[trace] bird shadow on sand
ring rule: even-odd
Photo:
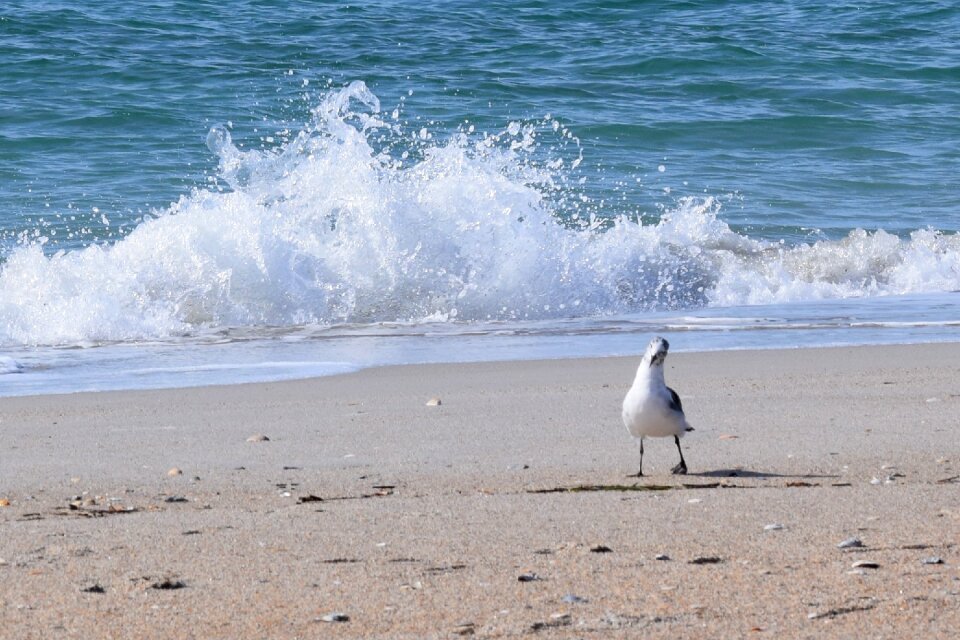
[[[725,478],[729,477],[767,479],[779,478],[788,479],[835,479],[841,477],[836,475],[812,474],[781,474],[772,472],[756,471],[738,468],[739,469],[721,469],[699,472],[688,472],[687,477],[692,476],[710,478]]]
[[[603,492],[644,492],[649,491],[658,492],[676,489],[754,488],[773,485],[746,483],[733,483],[718,481],[704,483],[683,481],[683,479],[704,478],[734,478],[763,480],[764,479],[786,479],[785,487],[815,487],[823,485],[813,480],[836,480],[841,476],[818,474],[782,474],[742,469],[719,469],[671,476],[680,482],[663,483],[651,482],[635,482],[631,484],[614,483],[604,484],[586,484],[526,489],[526,493],[543,494],[556,493]],[[852,486],[845,482],[830,482],[830,487]],[[628,475],[627,477],[637,479],[637,475]],[[642,476],[640,478],[646,480],[651,476]]]

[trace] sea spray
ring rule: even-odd
[[[747,304],[953,290],[960,288],[960,242],[956,236],[923,229],[904,239],[882,232],[853,231],[845,239],[792,246],[735,233],[720,217],[721,203],[713,197],[681,198],[653,224],[643,224],[641,215],[604,217],[603,207],[578,191],[574,174],[583,157],[578,146],[571,155],[542,140],[552,132],[563,142],[574,136],[550,117],[538,123],[509,122],[503,131],[492,135],[461,129],[445,139],[421,126],[411,134],[381,115],[379,100],[362,82],[355,82],[322,98],[307,126],[274,149],[243,151],[233,141],[228,127],[212,127],[206,143],[220,161],[216,185],[185,195],[114,243],[45,255],[39,236],[10,251],[0,273],[0,345],[75,344],[169,338],[222,327],[278,327],[343,323],[541,320]]]

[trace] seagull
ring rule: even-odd
[[[687,469],[680,446],[679,438],[694,429],[687,423],[678,394],[665,384],[663,366],[669,347],[668,340],[656,336],[649,344],[637,371],[635,379],[623,402],[622,415],[623,422],[631,435],[639,439],[640,451],[640,468],[635,477],[642,477],[643,441],[644,437],[666,437],[673,436],[680,454],[680,462],[672,470],[673,474],[687,474]]]

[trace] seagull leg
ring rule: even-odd
[[[672,469],[672,473],[676,475],[684,475],[687,473],[687,469],[680,445],[679,437],[675,435],[675,440],[680,456],[680,463]]]
[[[642,464],[644,451],[643,442],[642,436],[639,441],[640,459],[640,464],[638,472],[635,474],[630,474],[626,477],[643,477],[642,468]]]

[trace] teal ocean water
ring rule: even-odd
[[[389,363],[641,353],[651,333],[664,333],[681,350],[956,340],[960,335],[960,188],[960,10],[955,3],[701,2],[393,2],[68,2],[11,0],[0,6],[0,394],[199,384],[315,375]]]

